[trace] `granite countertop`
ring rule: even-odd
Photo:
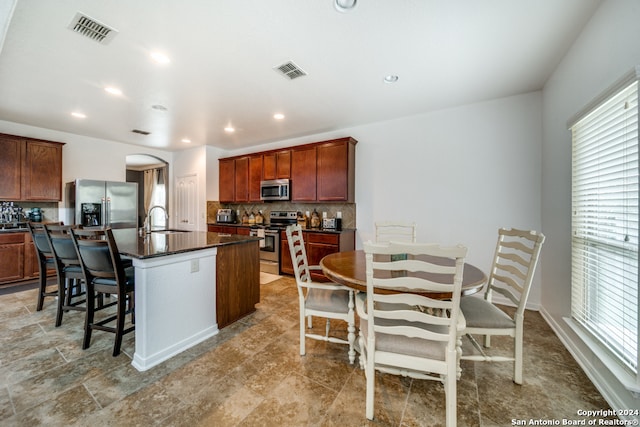
[[[303,228],[303,231],[309,232],[328,233],[335,233],[337,234],[346,231],[354,231],[357,229],[347,228],[343,228],[340,230],[333,229],[309,228]],[[245,227],[248,228],[255,227],[256,225],[245,224],[237,223],[221,223],[211,222],[206,225],[219,226]],[[284,228],[281,229],[284,230]],[[262,225],[257,225],[260,226]]]
[[[114,229],[113,233],[119,250],[122,255],[140,259],[164,256],[227,245],[240,244],[261,240],[261,238],[241,235],[231,235],[213,232],[195,231],[191,232],[177,231],[158,231],[140,236],[137,229],[129,228],[125,229]]]

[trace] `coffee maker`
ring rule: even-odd
[[[101,226],[101,204],[97,203],[81,203],[82,221],[82,225],[86,227],[97,226]]]

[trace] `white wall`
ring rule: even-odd
[[[562,318],[570,316],[571,189],[571,135],[567,127],[567,120],[579,111],[589,102],[640,62],[640,3],[635,0],[610,0],[603,3],[546,84],[543,93],[543,102],[542,193],[542,218],[543,230],[547,237],[541,256],[542,270],[542,303],[544,315],[581,363],[612,406],[619,408],[638,408],[640,404],[609,372],[606,365],[600,362],[571,330]]]

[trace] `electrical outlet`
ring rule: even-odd
[[[194,273],[199,271],[199,259],[193,259],[195,260],[191,260],[191,273]]]

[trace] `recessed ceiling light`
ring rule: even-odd
[[[281,113],[277,113],[273,115],[274,119],[279,120],[283,120],[285,117],[285,115]]]
[[[394,83],[398,81],[399,77],[396,75],[388,75],[384,77],[384,82],[387,83]]]
[[[224,128],[225,132],[230,133],[231,133],[235,132],[235,128],[230,125],[229,125]]]
[[[71,115],[76,118],[82,119],[86,118],[86,115],[80,112],[72,112]]]
[[[181,141],[184,143],[189,143],[193,142],[191,140],[187,138],[183,138]]]
[[[340,12],[347,12],[351,10],[356,6],[357,2],[357,0],[334,0],[334,8]]]
[[[118,96],[122,95],[122,91],[119,89],[115,87],[105,87],[104,90],[108,93],[112,95]]]
[[[150,56],[156,62],[160,64],[166,64],[170,62],[170,60],[168,56],[163,53],[159,52],[152,52]]]

